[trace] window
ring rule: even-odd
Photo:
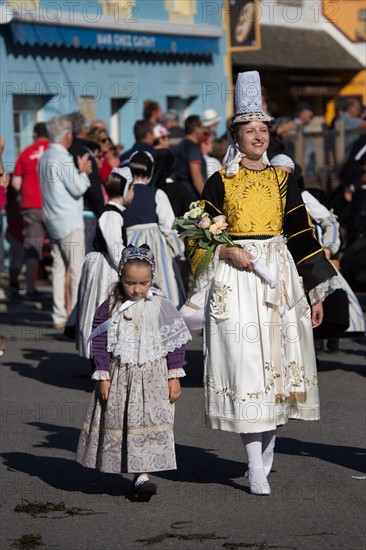
[[[179,113],[180,117],[180,122],[182,125],[187,115],[188,117],[187,110],[190,104],[197,99],[197,96],[191,96],[187,98],[183,99],[177,96],[171,96],[167,98],[167,109],[174,109]]]
[[[88,126],[92,120],[95,119],[96,105],[96,96],[91,96],[84,95],[86,96],[78,96],[78,105],[80,113],[84,116],[87,122]]]
[[[111,109],[110,132],[110,136],[114,144],[121,143],[122,139],[122,111],[124,106],[129,100],[126,98],[112,98],[111,101]]]
[[[22,150],[33,142],[33,128],[36,122],[40,122],[43,121],[43,106],[50,100],[52,96],[46,95],[38,95],[26,94],[28,95],[13,94],[13,118],[14,130],[15,152],[16,158]]]

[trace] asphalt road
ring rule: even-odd
[[[72,342],[63,339],[51,326],[49,288],[45,297],[38,303],[5,300],[2,305],[2,335],[7,348],[1,359],[1,515],[0,548],[80,550],[159,549],[238,549],[242,548],[288,550],[364,550],[366,545],[365,520],[365,477],[365,401],[366,339],[342,339],[340,350],[334,354],[320,353],[319,377],[321,397],[321,421],[315,422],[293,421],[279,429],[274,466],[269,479],[273,493],[266,498],[249,495],[245,477],[246,461],[239,437],[234,434],[209,430],[205,427],[203,413],[202,366],[201,340],[198,333],[189,347],[182,397],[177,403],[175,428],[178,470],[152,476],[158,487],[158,494],[148,503],[134,503],[126,498],[131,475],[110,475],[83,468],[75,462],[74,455],[85,410],[92,390],[88,362],[78,357]]]

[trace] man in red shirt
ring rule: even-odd
[[[26,297],[31,298],[35,298],[37,294],[35,286],[36,282],[36,276],[39,262],[42,258],[42,250],[44,241],[45,221],[42,206],[42,198],[37,171],[37,166],[39,159],[47,148],[49,144],[47,133],[46,124],[42,122],[35,124],[33,131],[34,143],[22,151],[19,156],[14,169],[12,180],[12,185],[21,195],[21,200],[25,254],[26,274]]]

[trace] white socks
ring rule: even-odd
[[[240,434],[248,459],[248,474],[250,485],[250,491],[252,494],[263,495],[268,495],[271,491],[268,483],[267,478],[272,466],[275,440],[275,431],[249,434]]]
[[[271,470],[273,462],[274,456],[274,451],[276,436],[276,429],[271,431],[265,432],[262,433],[262,456],[264,469],[267,476],[268,476]]]

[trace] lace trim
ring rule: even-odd
[[[176,349],[182,347],[187,341],[191,339],[191,335],[181,315],[169,300],[156,296],[148,301],[142,301],[129,309],[126,315],[121,314],[116,322],[108,331],[108,339],[107,350],[112,353],[114,357],[119,357],[121,365],[137,366],[157,361]]]
[[[309,296],[311,304],[312,305],[319,300],[323,302],[327,296],[331,294],[336,290],[342,288],[342,283],[337,274],[329,279],[321,283],[309,291]]]
[[[163,425],[153,426],[142,426],[132,427],[128,428],[128,434],[131,435],[147,435],[156,433],[169,432],[173,431],[173,425],[171,424],[161,424]]]
[[[186,376],[186,374],[183,368],[176,368],[168,371],[168,380],[170,379],[177,378],[181,378],[185,376]]]
[[[93,381],[94,380],[110,380],[110,375],[109,371],[101,370],[95,370],[92,376]]]

